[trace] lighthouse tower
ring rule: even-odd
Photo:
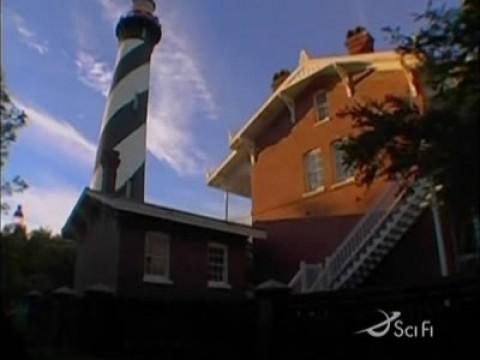
[[[91,184],[93,190],[124,196],[142,202],[144,201],[144,182],[146,147],[146,123],[149,88],[150,60],[154,48],[161,38],[161,27],[155,14],[155,4],[153,0],[133,0],[132,9],[120,19],[116,27],[116,34],[119,44],[114,74],[103,116],[94,172]]]

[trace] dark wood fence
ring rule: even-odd
[[[431,286],[391,290],[357,290],[301,295],[294,295],[284,288],[258,291],[254,299],[233,301],[222,300],[200,301],[153,301],[122,299],[103,293],[90,293],[81,297],[66,295],[35,296],[30,298],[28,328],[35,346],[48,346],[78,353],[91,354],[103,358],[126,359],[171,359],[194,358],[225,359],[339,359],[357,357],[368,359],[397,359],[420,355],[426,352],[432,356],[449,355],[458,358],[471,347],[478,349],[480,332],[480,280],[476,279],[450,280]],[[359,330],[373,325],[385,319],[378,309],[388,312],[400,311],[403,326],[417,326],[428,319],[433,327],[433,337],[397,338],[392,330],[382,338],[374,338],[366,334],[355,334]]]

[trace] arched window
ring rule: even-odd
[[[304,164],[305,178],[307,191],[314,191],[323,188],[324,184],[324,164],[322,154],[319,148],[308,151],[304,156]]]
[[[340,182],[345,181],[353,177],[353,169],[346,166],[344,162],[345,152],[340,148],[341,142],[342,141],[335,141],[332,145],[332,150],[334,165],[335,173],[334,177],[336,182]]]

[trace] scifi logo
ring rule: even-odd
[[[386,336],[389,332],[392,326],[394,327],[393,335],[398,338],[404,337],[411,338],[416,338],[420,337],[423,338],[428,336],[432,338],[433,336],[433,327],[429,320],[422,321],[420,325],[405,325],[401,319],[400,321],[401,312],[397,311],[392,311],[390,315],[386,312],[380,309],[378,310],[386,319],[372,326],[355,332],[355,334],[361,334],[365,333],[373,337],[378,338]]]

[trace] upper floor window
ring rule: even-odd
[[[324,185],[324,167],[323,158],[320,149],[314,149],[304,154],[304,167],[306,183],[307,191],[313,191],[322,189]]]
[[[208,243],[208,286],[228,286],[228,251],[227,246],[221,244],[215,243]]]
[[[326,92],[322,90],[322,91],[317,92],[314,97],[314,105],[316,113],[316,123],[324,122],[329,120],[329,115],[330,115],[328,103],[328,97],[327,92]]]
[[[344,162],[345,153],[340,147],[342,141],[337,141],[332,144],[332,149],[333,159],[335,167],[334,166],[335,172],[335,181],[340,182],[345,181],[353,177],[353,168],[348,168]]]
[[[170,253],[170,236],[161,232],[147,232],[145,240],[144,267],[144,281],[152,281],[156,282],[169,281]]]

